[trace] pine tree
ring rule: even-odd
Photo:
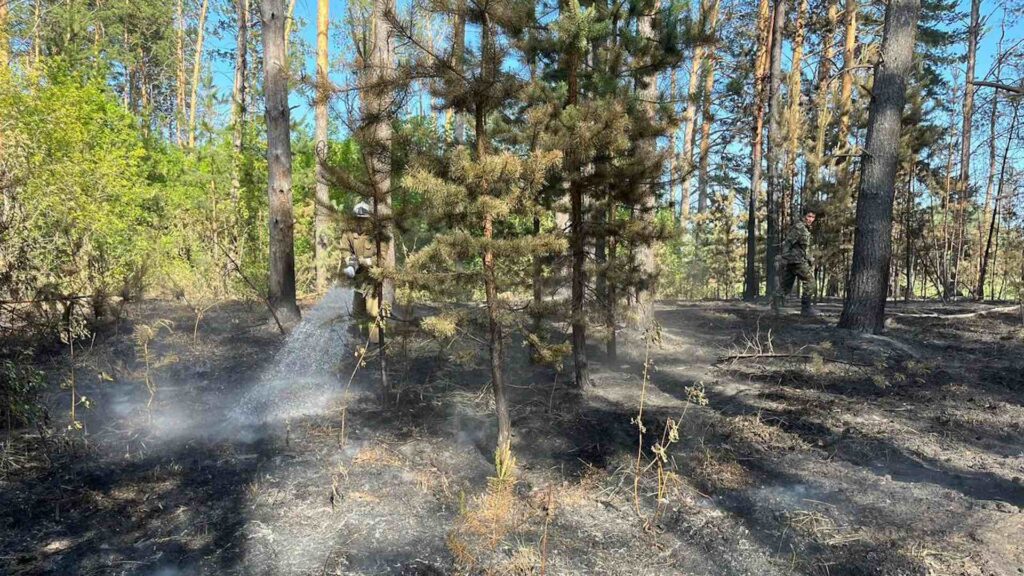
[[[906,96],[906,83],[912,72],[914,48],[920,10],[920,0],[891,0],[886,9],[882,49],[875,71],[867,139],[862,163],[863,169],[857,203],[857,224],[849,291],[839,323],[840,327],[863,331],[880,332],[884,327],[884,312],[889,283],[889,271],[892,252],[892,213],[901,124]]]

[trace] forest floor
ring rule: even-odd
[[[0,574],[205,575],[687,574],[700,575],[1012,575],[1024,573],[1024,329],[1017,310],[963,316],[993,307],[986,305],[894,304],[886,337],[859,336],[833,328],[839,307],[825,304],[823,318],[773,317],[762,307],[734,302],[660,302],[661,343],[649,350],[654,369],[643,387],[645,347],[638,335],[623,331],[616,362],[590,351],[594,386],[579,395],[566,388],[567,377],[529,363],[527,349],[515,343],[507,350],[518,481],[510,490],[492,482],[493,408],[485,355],[469,337],[440,343],[418,337],[397,337],[391,367],[398,403],[382,408],[376,393],[373,359],[352,378],[355,345],[343,345],[331,363],[331,378],[301,379],[306,364],[325,354],[307,339],[348,333],[326,314],[307,313],[306,324],[324,323],[302,336],[285,338],[264,326],[262,310],[231,302],[207,311],[193,340],[193,316],[186,306],[168,302],[145,302],[75,354],[54,354],[42,365],[52,380],[50,427],[64,428],[71,392],[57,388],[74,370],[76,393],[91,398],[92,408],[78,407],[85,433],[42,434],[29,430],[7,435],[0,449]],[[638,434],[635,420],[644,388],[645,453],[639,482],[635,482]],[[158,329],[148,345],[149,396],[145,355],[137,337],[146,326]],[[669,443],[661,466],[651,464],[655,442]],[[664,442],[670,423],[678,423],[678,443]],[[282,400],[292,388],[309,393]]]

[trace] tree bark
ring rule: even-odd
[[[240,204],[241,180],[242,165],[244,150],[245,117],[247,110],[247,87],[246,83],[248,68],[248,34],[249,0],[235,0],[237,24],[235,66],[232,96],[232,144],[233,148],[231,193],[232,211],[237,219]],[[236,251],[236,259],[240,260],[239,255]],[[232,234],[239,235],[236,229]]]
[[[780,241],[779,234],[780,224],[780,173],[780,142],[782,138],[782,114],[781,87],[782,75],[781,68],[783,36],[787,4],[787,0],[775,0],[775,4],[772,25],[772,38],[770,56],[769,99],[769,125],[767,142],[768,152],[767,234],[766,265],[767,292],[772,295],[778,287],[777,266],[776,260]]]
[[[856,63],[856,52],[858,21],[858,0],[846,0],[844,17],[845,21],[845,29],[843,55],[843,67],[838,101],[839,111],[839,118],[837,132],[837,152],[844,153],[849,149],[849,138],[851,125],[852,95],[853,80]],[[841,156],[839,162],[846,164],[845,156]]]
[[[490,351],[491,377],[495,396],[495,404],[498,427],[496,462],[500,469],[503,460],[511,456],[511,423],[503,375],[504,356],[502,328],[498,316],[497,283],[493,253],[489,242],[493,236],[493,215],[487,212],[484,217],[484,237],[486,242],[483,257],[485,291],[489,330],[488,342]],[[482,15],[481,32],[481,77],[485,83],[491,78],[492,68],[501,65],[495,59],[491,27],[488,15],[485,11]],[[487,111],[482,98],[477,101],[475,109],[476,153],[478,161],[482,161],[487,154],[489,145],[485,125]]]
[[[362,149],[372,189],[375,213],[384,214],[383,218],[375,220],[375,233],[381,241],[381,250],[378,256],[378,263],[385,269],[394,269],[395,249],[391,224],[391,185],[393,129],[391,124],[394,114],[392,107],[393,92],[394,48],[391,40],[387,14],[394,11],[394,0],[374,0],[370,27],[371,33],[364,73],[364,82],[360,91],[362,102],[363,128]],[[392,279],[385,279],[382,285],[382,306],[390,307],[394,301],[394,285]]]
[[[465,0],[459,0],[457,6],[453,32],[452,64],[455,71],[461,74],[464,70],[466,23],[466,18],[465,13],[466,7]],[[465,135],[465,116],[461,113],[455,110],[453,120],[453,139],[457,145],[465,144],[466,140]]]
[[[586,349],[586,329],[585,292],[587,283],[586,270],[586,231],[583,215],[583,191],[580,180],[580,163],[573,151],[568,149],[565,160],[565,171],[568,182],[570,202],[570,248],[572,265],[571,290],[571,315],[572,349],[574,368],[574,384],[577,389],[582,389],[590,385],[590,381]],[[576,47],[570,47],[566,57],[567,89],[566,108],[576,107],[579,95],[578,74],[581,57]],[[561,10],[574,10],[574,2],[562,2]]]
[[[10,44],[9,21],[9,0],[0,0],[0,70],[5,70],[9,68],[10,62]]]
[[[827,0],[827,11],[826,26],[822,33],[822,41],[820,49],[814,98],[815,122],[814,149],[807,159],[808,187],[816,200],[820,200],[822,167],[825,163],[825,147],[827,136],[827,129],[831,121],[831,111],[829,104],[831,91],[829,87],[830,78],[832,71],[835,48],[835,34],[838,23],[839,14],[838,9],[838,0]]]
[[[330,91],[330,83],[328,75],[329,0],[317,0],[317,39],[316,68],[317,78],[316,97],[314,102],[315,126],[315,171],[314,234],[315,285],[317,292],[325,292],[328,282],[327,255],[329,240],[330,216],[329,212],[330,198],[324,165],[328,154],[328,113],[327,108]]]
[[[757,222],[756,218],[757,202],[761,195],[762,181],[762,165],[765,97],[765,77],[767,73],[772,32],[771,17],[768,0],[760,0],[757,15],[758,47],[755,58],[754,75],[754,119],[751,150],[751,184],[747,204],[747,244],[744,297],[748,301],[755,300],[759,294],[759,281],[756,263],[756,248]]]
[[[995,210],[990,214],[996,169],[997,151],[996,133],[997,127],[997,119],[999,108],[999,91],[995,90],[992,95],[992,101],[989,122],[989,162],[986,186],[982,212],[978,225],[978,247],[977,252],[979,260],[979,289],[976,293],[978,298],[982,300],[983,290],[983,282],[980,281],[981,271],[986,265],[986,254],[984,232],[990,217],[995,218]],[[1001,77],[1003,59],[999,56],[1003,53],[1003,45],[1005,38],[1005,16],[1001,23],[1001,31],[996,50],[997,60],[995,67],[995,77]]]
[[[208,0],[203,0],[201,6],[197,27],[198,28],[192,75],[191,94],[189,113],[189,123],[188,146],[191,150],[195,145],[197,103],[198,97],[198,89],[202,64],[203,49],[205,25],[208,6]]]
[[[284,45],[284,26],[285,14],[283,0],[262,0],[261,10],[264,48],[265,98],[265,113],[267,129],[267,146],[270,248],[269,283],[268,298],[270,303],[281,322],[295,323],[300,316],[296,300],[293,230],[292,183],[292,156],[290,142],[290,109],[288,103],[288,77]]]
[[[802,141],[803,131],[803,117],[801,113],[801,101],[802,79],[801,69],[804,49],[805,35],[805,26],[808,8],[808,0],[800,0],[795,21],[791,62],[791,66],[788,79],[788,97],[786,119],[786,143],[784,176],[788,197],[788,202],[784,201],[782,207],[795,216],[797,207],[796,190],[797,158]]]
[[[1015,102],[1013,106],[1013,113],[1009,127],[1006,144],[1003,151],[998,183],[992,217],[990,221],[987,238],[981,262],[976,293],[978,300],[984,300],[984,287],[996,224],[999,205],[1003,195],[1003,188],[1008,160],[1008,156],[1015,133],[1019,109],[1019,104]]]
[[[636,263],[640,277],[639,285],[636,294],[634,325],[637,329],[646,330],[652,328],[654,321],[654,303],[657,278],[657,264],[652,241],[642,241],[635,251]],[[656,184],[649,184],[637,208],[636,218],[646,230],[653,230],[655,226],[656,194]],[[658,96],[657,79],[655,74],[650,74],[640,79],[638,95],[649,117],[653,117]],[[656,42],[652,26],[654,17],[654,13],[644,13],[637,18],[637,35],[651,42]],[[643,157],[651,157],[657,154],[656,139],[652,137],[641,143]],[[718,0],[712,0],[716,6]]]
[[[886,8],[880,61],[876,64],[864,154],[861,161],[862,172],[857,202],[855,240],[849,288],[840,320],[839,327],[865,332],[881,332],[884,327],[884,317],[892,247],[892,215],[902,115],[906,99],[906,85],[913,69],[913,55],[921,0],[890,0]]]
[[[700,149],[698,163],[698,213],[706,212],[708,205],[708,198],[709,176],[708,170],[710,146],[710,133],[713,120],[712,107],[716,57],[713,50],[708,50],[705,59],[704,84],[701,94],[702,106],[702,115]],[[717,22],[719,10],[719,0],[711,0],[707,17],[707,33],[713,43],[717,33]]]
[[[684,127],[680,166],[680,170],[682,174],[681,191],[681,210],[680,223],[684,224],[689,219],[690,211],[690,200],[692,177],[694,171],[693,152],[695,141],[695,133],[697,102],[697,87],[700,77],[700,71],[703,65],[704,49],[702,45],[698,44],[693,48],[693,54],[684,98],[686,103],[683,118]],[[705,19],[706,0],[701,2],[700,7],[701,13],[699,19],[702,32]]]
[[[183,10],[184,0],[178,0],[176,16],[176,73],[175,142],[180,148],[185,142],[181,123],[186,122],[186,82],[184,54],[184,34],[185,26]]]

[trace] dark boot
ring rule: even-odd
[[[819,317],[820,313],[811,303],[810,299],[805,299],[801,301],[801,315],[808,317]]]

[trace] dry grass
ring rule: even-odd
[[[526,546],[519,546],[507,560],[499,562],[495,566],[484,571],[485,576],[532,576],[540,573],[541,557],[539,553],[534,549]]]
[[[747,470],[739,464],[731,453],[723,451],[715,452],[705,449],[698,456],[697,478],[711,490],[738,490],[753,485],[753,480]]]
[[[402,462],[399,456],[387,447],[381,444],[374,444],[360,449],[353,460],[353,465],[357,466],[374,467],[393,467],[401,465]]]
[[[528,509],[518,498],[513,484],[509,482],[492,482],[484,493],[472,499],[464,508],[455,521],[453,529],[449,532],[446,542],[449,550],[452,554],[457,572],[465,574],[479,572],[487,563],[482,560],[485,556],[490,555],[507,536],[525,523],[528,518]],[[512,575],[521,572],[507,572]],[[500,574],[506,572],[494,572]]]
[[[853,530],[846,526],[839,525],[831,518],[815,510],[798,510],[786,514],[786,526],[801,535],[812,539],[822,544],[830,546],[836,546],[864,540],[865,536],[859,530]]]
[[[732,417],[728,418],[723,431],[730,439],[735,440],[742,445],[753,446],[769,452],[792,450],[806,448],[805,442],[797,436],[787,432],[776,426],[771,425],[762,420],[760,414]]]

